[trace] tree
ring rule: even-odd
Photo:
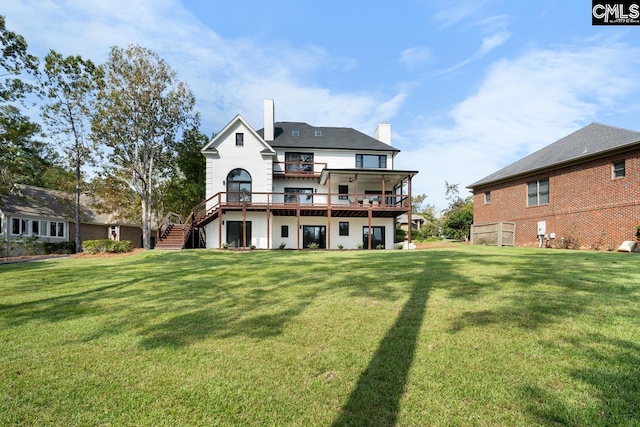
[[[68,165],[74,170],[75,186],[75,238],[76,252],[82,252],[81,227],[81,209],[80,196],[82,192],[81,185],[83,181],[83,167],[87,165],[96,166],[98,157],[98,148],[96,143],[91,141],[88,134],[90,130],[89,121],[93,99],[99,83],[101,74],[99,69],[89,60],[84,60],[79,56],[70,56],[65,58],[60,54],[52,50],[45,58],[45,66],[44,70],[46,94],[51,102],[42,107],[42,117],[52,137],[56,140],[66,157]]]
[[[10,190],[11,186],[16,183],[28,183],[37,182],[42,173],[50,164],[47,157],[42,157],[46,148],[41,142],[34,140],[41,132],[39,125],[31,121],[29,117],[22,115],[19,109],[10,103],[18,100],[22,101],[35,86],[24,82],[19,76],[25,72],[37,75],[38,61],[36,57],[27,53],[27,44],[23,37],[6,29],[4,16],[0,15],[0,193],[4,193]]]
[[[0,83],[0,99],[3,103],[16,100],[23,99],[27,94],[35,89],[35,85],[30,83],[24,82],[19,76],[24,72],[36,75],[38,71],[38,60],[35,56],[28,54],[26,41],[22,36],[6,29],[4,16],[0,15],[0,41],[1,45],[0,64]]]
[[[55,153],[50,152],[45,144],[36,139],[41,133],[41,129],[38,124],[31,122],[29,118],[21,114],[17,107],[9,105],[0,105],[0,193],[7,193],[15,183],[40,185],[43,173],[52,165],[55,158]]]
[[[97,95],[96,111],[92,121],[93,137],[110,147],[108,172],[112,175],[124,181],[135,191],[140,200],[144,249],[150,249],[150,234],[153,208],[160,196],[158,191],[172,174],[176,152],[176,135],[180,129],[190,128],[195,117],[192,111],[196,100],[185,83],[177,82],[176,73],[156,53],[143,47],[132,45],[125,49],[112,46],[108,61],[103,65],[104,83]]]
[[[423,209],[422,205],[426,200],[428,196],[425,194],[418,194],[420,195],[412,196],[411,200],[412,212],[412,213],[417,214],[419,214],[422,210]]]
[[[177,167],[171,179],[163,190],[162,205],[162,212],[175,212],[186,218],[193,208],[205,199],[206,191],[205,179],[206,175],[205,171],[206,161],[201,152],[202,147],[209,141],[208,137],[200,132],[195,128],[184,131],[182,139],[176,146],[177,155],[176,162]]]
[[[443,232],[447,237],[467,240],[469,236],[471,226],[473,222],[473,197],[469,196],[464,200],[458,197],[450,206],[444,215],[442,223]]]

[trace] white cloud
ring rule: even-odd
[[[457,1],[443,0],[439,2],[440,9],[433,16],[434,21],[439,24],[439,29],[444,29],[460,22],[482,10],[490,0],[461,0]]]
[[[421,47],[413,47],[405,50],[400,53],[400,57],[399,62],[405,64],[411,69],[413,69],[428,62],[432,60],[433,56],[432,52],[429,48]]]
[[[336,93],[312,83],[316,74],[324,71],[351,70],[359,65],[354,58],[336,57],[322,47],[310,45],[292,47],[285,42],[278,43],[247,39],[223,39],[184,9],[178,0],[112,0],[108,1],[64,0],[15,0],[4,6],[2,11],[9,18],[8,27],[24,36],[35,54],[42,57],[52,48],[66,55],[79,54],[100,63],[107,59],[110,47],[137,44],[154,50],[176,70],[180,80],[187,81],[197,98],[197,107],[203,118],[203,132],[216,132],[239,112],[254,126],[262,127],[262,98],[274,98],[276,102],[276,118],[284,120],[302,120],[329,126],[350,126],[373,132],[376,122],[391,120],[404,98],[402,89],[391,95],[380,92]]]
[[[471,56],[460,63],[454,66],[441,71],[437,74],[445,74],[461,68],[483,57],[493,50],[501,45],[509,39],[512,34],[508,31],[503,29],[488,37],[484,37],[480,48]]]
[[[636,78],[637,68],[640,64],[640,50],[621,43],[602,43],[597,45],[579,46],[562,46],[555,49],[534,50],[512,60],[501,60],[491,66],[476,93],[468,97],[450,110],[446,120],[428,123],[407,135],[402,135],[402,142],[418,141],[413,148],[405,149],[398,160],[398,167],[419,170],[414,187],[429,195],[428,202],[443,208],[446,204],[444,197],[444,181],[460,183],[462,188],[530,153],[545,146],[595,120],[600,114],[620,107],[630,94],[637,93],[640,83]]]

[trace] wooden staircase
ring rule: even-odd
[[[185,235],[187,231],[187,226],[183,224],[170,224],[165,232],[163,237],[155,244],[155,249],[166,250],[180,250],[184,248],[185,240]]]

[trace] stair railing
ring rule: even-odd
[[[169,211],[163,219],[158,227],[157,232],[157,238],[158,242],[162,241],[166,236],[166,235],[170,230],[174,224],[181,224],[183,223],[180,215]]]

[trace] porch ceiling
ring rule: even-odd
[[[407,179],[416,175],[418,171],[397,170],[379,169],[324,169],[321,174],[319,180],[320,184],[325,185],[330,175],[333,181],[338,183],[349,182],[354,182],[357,177],[358,182],[365,183],[379,183],[383,178],[387,184],[393,186],[402,182]]]

